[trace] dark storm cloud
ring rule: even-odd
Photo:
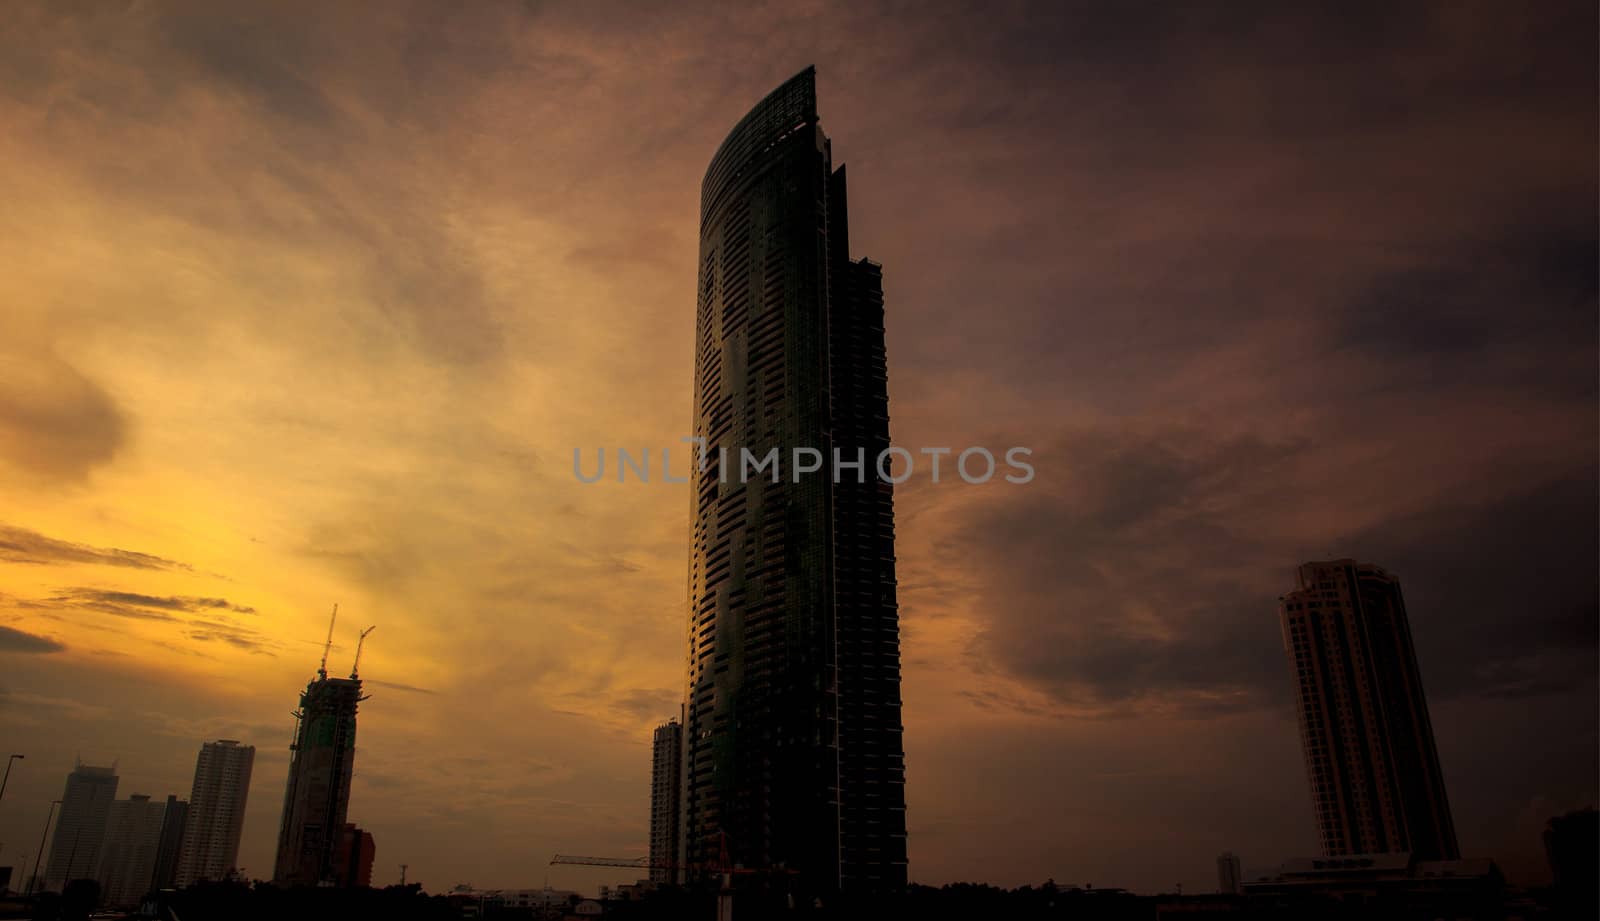
[[[102,548],[55,539],[24,528],[0,524],[0,561],[29,564],[72,564],[77,563],[116,566],[143,569],[192,571],[192,567],[186,564],[139,552],[112,548]]]
[[[877,147],[870,193],[929,226],[964,225],[961,235],[890,237],[879,246],[895,296],[918,307],[916,329],[890,320],[891,352],[901,384],[964,367],[983,369],[1020,399],[1041,388],[1069,388],[1105,405],[1135,401],[1169,364],[1220,346],[1270,349],[1279,323],[1321,325],[1377,346],[1419,338],[1406,330],[1443,315],[1434,349],[1458,336],[1483,337],[1482,325],[1433,300],[1399,309],[1391,332],[1379,316],[1359,323],[1345,313],[1414,289],[1438,271],[1452,283],[1443,295],[1468,293],[1506,261],[1500,243],[1520,258],[1553,228],[1565,240],[1548,250],[1582,255],[1583,234],[1592,235],[1594,98],[1586,42],[1594,13],[1571,7],[1511,16],[1484,6],[1344,7],[1269,6],[1167,7],[1112,12],[1062,4],[1026,17],[964,22],[974,59],[954,54],[947,73],[910,66],[894,80]],[[1577,345],[1568,333],[1591,312],[1554,329],[1523,323],[1540,341]],[[910,57],[954,40],[936,30],[901,52]],[[931,154],[916,139],[932,127],[952,144]],[[1524,309],[1520,290],[1486,310]],[[941,189],[939,196],[919,195],[912,183]],[[1005,313],[1005,329],[991,322],[991,309]],[[936,271],[906,272],[906,265],[937,265]]]
[[[1189,715],[1261,704],[1258,692],[1285,679],[1273,652],[1279,642],[1271,608],[1274,571],[1269,550],[1249,525],[1257,507],[1278,497],[1272,485],[1307,446],[1250,437],[1219,438],[1198,430],[1176,429],[1145,434],[1117,427],[1074,432],[1036,453],[1035,463],[1045,468],[1060,464],[1054,484],[1022,486],[972,505],[940,552],[952,566],[968,565],[979,583],[984,631],[977,642],[979,654],[1069,704],[1116,709],[1132,703],[1177,707]]]
[[[1595,502],[1596,382],[1595,88],[1592,73],[1595,11],[1577,4],[1517,14],[1492,5],[1263,5],[1114,7],[1062,5],[962,24],[962,41],[932,20],[896,51],[909,59],[943,47],[946,63],[887,78],[886,123],[864,120],[875,153],[860,191],[902,209],[901,219],[963,233],[877,237],[885,269],[897,438],[965,400],[1013,419],[1000,443],[1034,445],[1040,480],[916,521],[947,529],[938,594],[968,592],[981,631],[974,650],[995,668],[1071,705],[1117,713],[1136,703],[1194,714],[1288,702],[1275,605],[1302,560],[1350,555],[1389,566],[1405,584],[1430,691],[1439,697],[1557,693],[1593,680]],[[1087,407],[1102,417],[1059,436],[1052,420]],[[984,688],[973,703],[1020,710],[1031,705]],[[902,494],[901,515],[926,503],[915,480]],[[983,392],[969,397],[950,383],[963,370]],[[920,140],[931,125],[951,144],[931,150]],[[1519,581],[1544,582],[1519,600]]]
[[[1411,265],[1374,275],[1363,290],[1356,291],[1334,318],[1339,346],[1373,350],[1397,361],[1410,363],[1448,359],[1469,362],[1481,374],[1483,352],[1510,347],[1547,347],[1576,353],[1575,345],[1600,331],[1595,305],[1600,239],[1593,226],[1562,227],[1562,215],[1552,215],[1550,225],[1522,227],[1486,240],[1415,256]]]
[[[1580,473],[1570,478],[1518,490],[1502,497],[1463,497],[1459,502],[1381,524],[1350,536],[1347,543],[1389,566],[1401,579],[1430,695],[1524,697],[1594,685],[1596,677],[1595,647],[1600,644],[1596,601],[1600,596],[1600,539],[1594,523],[1600,492],[1594,477]]]
[[[952,567],[968,566],[981,585],[979,656],[1067,704],[1118,712],[1131,702],[1195,717],[1224,710],[1287,706],[1289,700],[1275,597],[1293,588],[1293,567],[1306,559],[1350,556],[1383,564],[1401,577],[1429,695],[1441,701],[1463,696],[1518,698],[1565,692],[1594,684],[1600,538],[1593,517],[1600,495],[1590,471],[1497,495],[1465,493],[1410,515],[1380,515],[1376,523],[1352,527],[1328,520],[1315,536],[1267,538],[1284,530],[1274,519],[1294,511],[1294,497],[1338,476],[1315,466],[1319,443],[1271,444],[1249,439],[1215,441],[1190,430],[1135,437],[1120,428],[1074,434],[1036,456],[1040,468],[1059,461],[1067,490],[1020,488],[969,507],[941,552]],[[986,708],[1027,706],[992,695],[974,701]]]
[[[6,626],[0,624],[0,652],[31,653],[49,653],[61,651],[66,648],[62,643],[46,637],[42,637]]]

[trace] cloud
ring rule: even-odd
[[[218,642],[225,643],[250,652],[270,656],[275,655],[268,647],[267,643],[252,631],[248,631],[226,626],[219,625],[205,629],[191,630],[186,633],[188,638],[197,642]]]
[[[139,713],[140,717],[151,724],[159,734],[179,739],[232,739],[246,741],[268,738],[277,739],[284,734],[284,724],[280,722],[251,721],[236,714],[226,715],[199,715],[150,710]],[[265,753],[258,752],[258,759]]]
[[[364,685],[369,685],[391,690],[428,695],[434,695],[438,692],[433,689],[374,679],[362,679]]]
[[[680,695],[668,689],[655,688],[653,689],[632,689],[613,695],[613,706],[635,718],[646,720],[662,720],[675,715],[680,704]]]
[[[1222,438],[1183,428],[1140,434],[1119,426],[1071,432],[1036,459],[1058,477],[999,493],[954,512],[950,534],[939,551],[947,565],[977,583],[972,602],[981,627],[974,650],[1001,672],[1082,713],[1171,712],[1191,717],[1222,711],[1285,707],[1288,682],[1277,622],[1276,597],[1292,587],[1293,568],[1306,559],[1351,556],[1388,566],[1401,579],[1429,693],[1437,701],[1464,695],[1529,697],[1593,685],[1597,669],[1589,653],[1600,639],[1595,601],[1600,589],[1591,561],[1600,555],[1592,513],[1600,499],[1594,479],[1581,474],[1526,488],[1426,504],[1414,512],[1356,508],[1348,515],[1299,520],[1295,497],[1315,487],[1337,488],[1341,477],[1320,460],[1327,448],[1318,441],[1269,441],[1254,437]],[[994,690],[973,690],[972,702],[986,708],[1007,707],[1008,697]],[[1027,713],[1037,705],[1016,697],[1009,709]]]
[[[0,712],[7,711],[18,712],[35,708],[48,708],[57,712],[56,716],[73,720],[92,721],[104,719],[112,715],[112,708],[98,704],[90,704],[73,698],[14,691],[0,686]]]
[[[1286,680],[1275,650],[1272,576],[1292,564],[1271,565],[1271,552],[1249,526],[1249,517],[1308,446],[1247,436],[1227,438],[1184,428],[1139,433],[1122,426],[1072,431],[1035,455],[1038,467],[1055,470],[1052,480],[997,491],[960,511],[940,552],[950,567],[963,567],[978,586],[974,599],[982,630],[974,642],[981,656],[1073,708],[1097,712],[1132,707],[1177,709],[1189,714],[1261,705],[1261,691]],[[1004,702],[991,695],[975,701],[991,707]]]
[[[44,599],[6,598],[10,605],[27,610],[50,612],[51,616],[61,617],[76,611],[87,611],[129,620],[168,623],[181,626],[182,636],[196,643],[222,643],[254,653],[272,656],[281,644],[256,630],[215,616],[239,614],[254,615],[255,608],[236,604],[224,598],[187,596],[159,596],[130,592],[79,587],[63,589]]]
[[[1592,651],[1600,644],[1600,576],[1593,563],[1600,558],[1600,534],[1593,515],[1600,502],[1600,483],[1587,471],[1496,495],[1464,496],[1410,515],[1388,519],[1349,535],[1347,544],[1392,569],[1402,582],[1429,697],[1481,696],[1518,698],[1594,686],[1598,672]]]
[[[1470,377],[1481,383],[1492,381],[1506,387],[1546,389],[1554,396],[1594,397],[1595,381],[1581,374],[1592,358],[1580,343],[1600,330],[1596,306],[1597,271],[1593,255],[1600,243],[1591,221],[1575,222],[1572,216],[1553,209],[1534,220],[1521,214],[1489,238],[1424,250],[1402,264],[1375,268],[1328,317],[1333,348],[1360,350],[1388,366],[1378,382],[1395,381],[1409,388]],[[1536,353],[1547,366],[1543,374],[1529,375],[1526,358]],[[1521,323],[1506,324],[1506,310],[1514,304]]]
[[[0,561],[29,564],[68,564],[77,563],[116,566],[140,569],[193,571],[190,565],[144,553],[113,548],[102,548],[50,538],[34,531],[0,523]]]
[[[251,614],[257,613],[254,608],[235,604],[224,598],[184,596],[155,596],[137,593],[81,588],[74,588],[58,594],[51,600],[88,605],[98,605],[108,609],[138,608],[193,613],[211,610],[223,610],[236,613]]]
[[[23,471],[53,481],[82,482],[90,471],[111,461],[127,440],[128,422],[108,392],[64,360],[50,352],[17,352],[0,350],[0,459]]]
[[[32,634],[0,624],[0,652],[31,653],[49,653],[63,651],[66,647],[61,642]]]

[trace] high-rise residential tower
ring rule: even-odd
[[[101,885],[101,905],[119,910],[136,907],[141,899],[151,890],[158,857],[165,803],[152,801],[148,795],[136,794],[127,799],[113,801],[110,807],[96,877]]]
[[[906,884],[906,855],[898,618],[895,593],[892,488],[873,471],[889,442],[881,267],[849,256],[845,170],[833,166],[829,140],[818,125],[814,70],[807,69],[770,93],[736,125],[711,160],[702,185],[693,429],[709,462],[691,477],[691,555],[684,713],[680,853],[685,864],[715,865],[721,853],[749,868],[782,866],[802,893],[897,891]],[[758,461],[776,449],[780,469],[741,477],[743,451]]]
[[[286,788],[273,880],[280,885],[315,885],[334,882],[336,853],[346,820],[354,764],[357,708],[363,697],[360,678],[330,678],[322,668],[301,696]]]
[[[671,720],[655,728],[652,749],[650,844],[650,880],[659,884],[673,880],[673,869],[678,865],[679,805],[682,747],[682,725],[676,720]]]
[[[175,887],[188,813],[188,802],[170,794],[166,800],[163,812],[162,824],[151,888],[157,890]]]
[[[186,816],[186,821],[175,886],[184,888],[198,881],[224,879],[236,866],[255,753],[255,746],[245,746],[234,740],[221,740],[204,744],[199,754]]]
[[[1284,643],[1297,674],[1299,724],[1322,852],[1326,856],[1407,852],[1422,860],[1456,860],[1459,852],[1399,581],[1380,567],[1347,559],[1303,564],[1298,570],[1298,588],[1279,600]]]
[[[94,878],[99,868],[100,851],[112,802],[115,798],[118,782],[114,767],[96,767],[79,763],[67,778],[43,882],[45,891],[61,892],[69,880]]]

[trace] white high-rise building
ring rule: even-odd
[[[255,749],[233,740],[204,743],[198,757],[175,884],[180,889],[202,880],[221,880],[236,867]]]

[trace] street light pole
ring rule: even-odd
[[[37,884],[39,863],[43,853],[45,839],[49,829],[56,807],[61,804],[62,800],[52,800],[44,827],[41,833],[39,851],[35,856],[34,869],[27,886],[27,894],[32,894]]]
[[[18,754],[11,754],[7,760],[6,769],[3,777],[0,777],[0,799],[3,799],[5,788],[8,781],[11,768],[14,761],[24,759],[24,755]]]
[[[63,881],[63,888],[74,879],[72,872],[75,865],[75,856],[81,836],[82,829],[80,824],[74,835],[72,849],[69,853],[69,860],[65,877]]]

